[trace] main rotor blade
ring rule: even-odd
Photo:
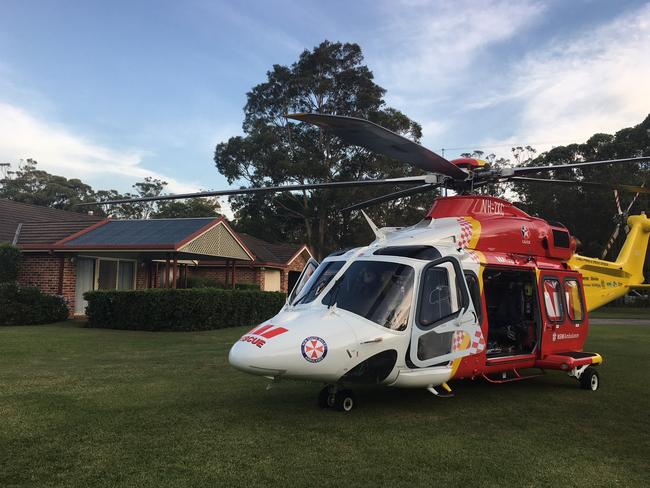
[[[518,167],[512,168],[515,176],[545,171],[552,171],[587,167],[611,164],[630,163],[635,162],[639,163],[644,162],[650,162],[650,156],[646,156],[642,157],[628,158],[619,159],[596,161],[577,163],[542,166],[528,167]]]
[[[360,146],[372,151],[415,166],[425,171],[442,174],[458,180],[465,180],[469,175],[449,161],[429,149],[368,120],[352,117],[311,113],[286,115],[288,118],[317,125],[322,128],[329,130],[349,144]]]
[[[521,177],[512,177],[507,181],[511,181],[525,183],[545,183],[574,186],[581,186],[585,187],[606,189],[610,190],[614,189],[622,191],[643,193],[645,194],[650,193],[650,189],[643,186],[620,184],[611,184],[590,182],[569,180],[548,179]]]
[[[340,213],[359,209],[385,202],[395,200],[403,197],[417,194],[432,190],[441,185],[434,184],[427,184],[395,192],[365,201],[342,209],[341,208]]]
[[[425,175],[421,176],[405,177],[373,180],[357,180],[337,182],[318,183],[298,185],[287,185],[264,187],[258,187],[222,190],[180,194],[163,195],[152,197],[141,197],[84,203],[76,204],[80,206],[120,204],[129,203],[172,200],[201,197],[221,196],[247,194],[268,193],[272,193],[301,190],[308,190],[330,188],[343,188],[397,184],[403,184],[424,183],[429,181],[434,177],[431,175]]]

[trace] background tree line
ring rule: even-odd
[[[95,190],[89,185],[76,178],[68,179],[62,176],[51,174],[38,168],[38,163],[31,158],[21,162],[16,171],[9,171],[6,177],[0,180],[0,197],[16,201],[71,211],[85,213],[91,211],[96,215],[106,216],[110,215],[117,218],[162,218],[185,217],[206,217],[220,215],[220,204],[216,199],[200,198],[183,201],[165,201],[154,203],[140,203],[110,206],[94,205],[81,207],[76,204],[115,199],[164,195],[167,183],[159,179],[148,177],[132,186],[134,191],[122,194],[114,190]]]

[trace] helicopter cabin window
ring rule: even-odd
[[[312,302],[320,293],[330,283],[331,279],[335,276],[345,263],[345,261],[325,261],[313,272],[301,291],[300,296],[293,304],[304,304]]]
[[[486,305],[488,326],[487,349],[487,357],[499,357],[532,353],[537,343],[537,329],[538,301],[535,292],[535,273],[531,271],[512,270],[493,268],[486,268],[483,274],[484,293]]]
[[[455,269],[451,263],[447,262],[427,268],[423,274],[418,306],[418,311],[416,323],[419,328],[425,330],[431,329],[431,331],[420,336],[418,341],[417,350],[418,359],[423,361],[450,353],[451,349],[453,332],[437,332],[436,327],[447,323],[446,319],[450,319],[460,311],[461,305],[459,301],[460,293],[457,285]]]
[[[564,319],[564,314],[560,282],[556,279],[546,278],[543,283],[543,294],[546,313],[549,321],[556,322],[562,322]]]
[[[424,276],[420,298],[420,304],[418,318],[418,324],[421,328],[425,328],[450,316],[459,311],[459,307],[456,295],[452,294],[452,286],[450,282],[449,270],[443,266],[435,266],[427,269]],[[456,287],[454,282],[453,287]]]
[[[357,261],[352,264],[330,289],[323,299],[323,304],[336,307],[356,314],[389,329],[401,331],[407,329],[411,306],[415,272],[411,266],[393,262],[369,261]]]
[[[581,296],[580,283],[574,279],[567,279],[564,283],[564,288],[568,315],[571,321],[576,322],[582,322],[584,318],[584,309]]]

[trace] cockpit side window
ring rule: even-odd
[[[328,262],[323,262],[313,273],[301,292],[301,296],[294,302],[294,305],[311,303],[329,283],[342,267],[346,261],[330,261]]]
[[[444,266],[435,266],[426,269],[422,284],[422,288],[420,296],[419,312],[417,321],[420,328],[426,328],[458,312],[459,308],[456,291],[456,282],[450,283],[450,271]]]

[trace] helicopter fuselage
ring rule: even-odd
[[[369,245],[328,256],[318,267],[307,268],[280,313],[246,333],[231,349],[228,361],[239,370],[279,380],[285,378],[323,382],[332,385],[360,382],[412,388],[431,388],[454,379],[481,377],[493,382],[523,379],[520,370],[528,368],[558,369],[578,378],[589,365],[602,363],[601,355],[582,351],[588,332],[587,304],[581,273],[567,264],[575,252],[576,242],[564,226],[530,216],[503,199],[477,195],[438,198],[426,218],[413,227],[376,229],[377,239]]]

